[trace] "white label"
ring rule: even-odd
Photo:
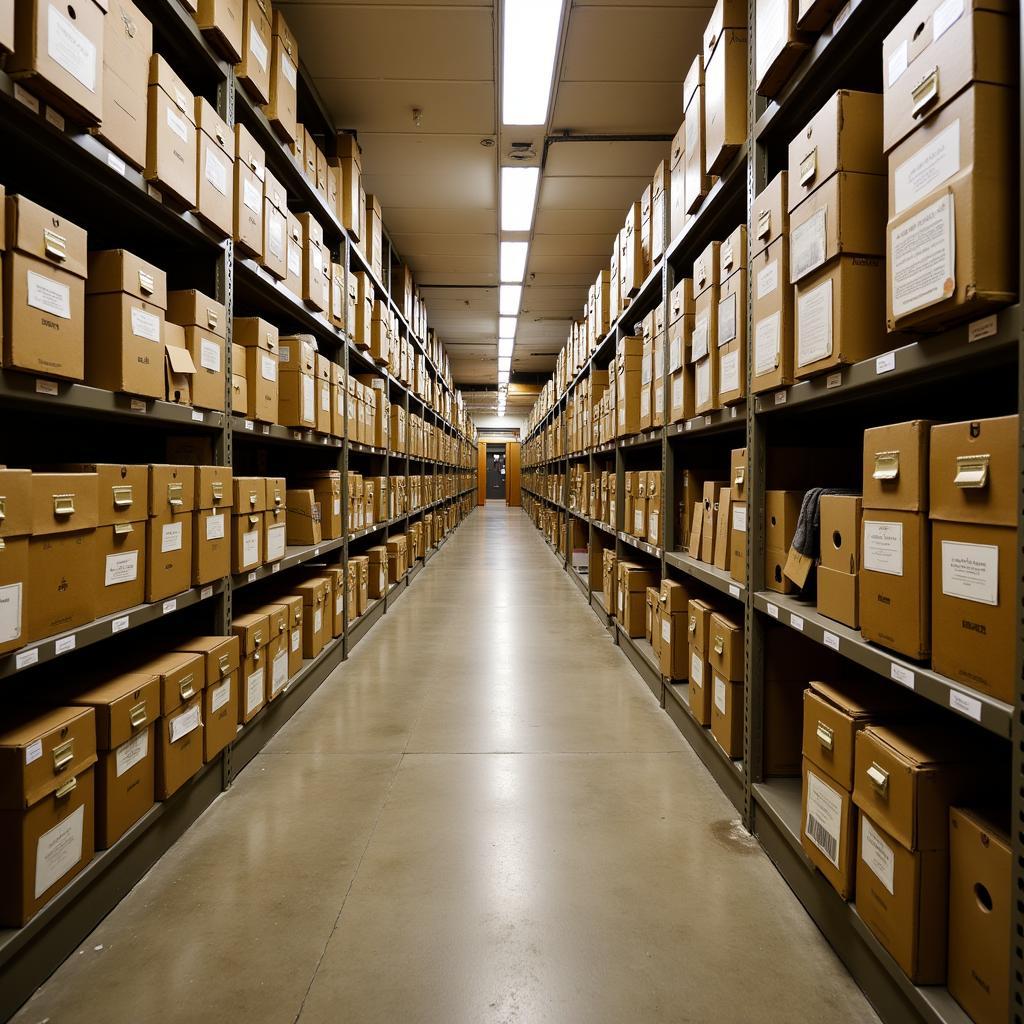
[[[905,667],[894,662],[890,664],[890,678],[911,689],[915,689],[915,675],[913,671]]]
[[[624,599],[621,590],[618,595],[618,610],[621,618],[621,616],[624,610]]]
[[[54,381],[48,381],[37,378],[35,386],[36,393],[57,396],[59,395],[59,385]]]
[[[162,609],[162,614],[168,614],[175,611],[177,607],[177,598],[172,598],[163,602]]]
[[[691,361],[695,362],[707,355],[709,335],[709,313],[705,310],[696,317],[691,339]]]
[[[254,530],[243,533],[242,556],[242,564],[244,568],[253,565],[258,561],[259,555],[259,530]]]
[[[673,409],[681,407],[683,402],[683,378],[681,374],[673,378],[671,388],[671,400]]]
[[[81,805],[63,820],[41,836],[37,842],[34,887],[34,898],[38,899],[81,860],[83,852],[83,830],[85,806]]]
[[[226,517],[224,513],[212,514],[206,519],[205,530],[206,541],[211,541],[225,538],[226,521]]]
[[[213,596],[213,588],[211,584],[202,588],[200,592],[200,600],[205,600]]]
[[[22,618],[23,584],[19,582],[0,587],[0,643],[9,643],[20,638],[22,633]]]
[[[340,615],[343,610],[343,595],[340,593],[338,593],[335,598],[334,606],[335,608],[335,615]]]
[[[226,162],[222,160],[213,146],[209,146],[206,151],[204,173],[207,180],[221,195],[227,195],[228,175]]]
[[[671,643],[671,622],[670,618],[662,618],[662,624],[661,635],[663,643]]]
[[[49,56],[81,84],[91,92],[96,92],[97,54],[95,44],[68,19],[57,7],[49,5],[48,20],[47,51]]]
[[[185,118],[178,114],[176,110],[172,107],[168,106],[166,109],[166,121],[168,126],[174,134],[178,136],[182,141],[187,143],[189,140],[189,125]]]
[[[231,679],[229,676],[223,683],[211,690],[211,713],[215,713],[229,702],[231,694]]]
[[[960,123],[957,119],[930,142],[897,167],[893,173],[895,215],[901,213],[959,172],[960,168]]]
[[[277,259],[281,259],[284,254],[284,241],[285,237],[284,232],[284,221],[272,211],[267,213],[268,229],[268,247],[272,255]]]
[[[24,89],[19,83],[15,82],[13,86],[13,94],[15,99],[20,103],[30,109],[38,115],[40,111],[40,104],[38,99]]]
[[[964,8],[963,0],[947,0],[935,10],[933,17],[933,42],[939,39],[962,15]]]
[[[828,631],[823,631],[823,641],[824,645],[836,651],[839,651],[839,636]]]
[[[182,549],[182,536],[183,524],[179,522],[177,523],[163,525],[161,532],[161,553],[167,553],[180,550]]]
[[[705,405],[710,402],[710,387],[711,383],[710,374],[710,359],[706,358],[696,365],[695,374],[696,387],[695,388],[697,405]]]
[[[39,659],[39,649],[36,647],[29,650],[19,652],[16,656],[16,668],[20,670],[37,663]]]
[[[132,307],[131,312],[131,323],[133,335],[153,342],[160,342],[160,321],[159,317],[142,309]]]
[[[897,316],[940,302],[952,295],[955,289],[955,233],[953,196],[948,194],[892,229],[890,239],[890,266],[893,313]]]
[[[321,381],[320,384],[320,405],[321,411],[329,413],[331,409],[330,400],[330,390],[328,384]]]
[[[779,619],[779,611],[778,606],[774,604],[769,602],[767,605],[767,612],[772,618]]]
[[[266,561],[275,561],[283,557],[285,552],[286,524],[280,524],[269,527],[267,531],[267,549],[265,555]]]
[[[774,371],[779,366],[780,331],[780,313],[776,312],[756,322],[754,340],[754,371],[756,375],[766,374]]]
[[[204,422],[204,412],[197,410],[193,410],[191,417],[192,421],[197,422]]]
[[[802,367],[830,356],[833,350],[832,281],[830,278],[798,298],[797,319],[797,366]]]
[[[634,533],[640,536],[643,532],[644,524],[644,513],[642,509],[636,509],[634,515]]]
[[[747,526],[747,509],[745,504],[734,504],[732,507],[732,529],[738,532],[745,533]]]
[[[246,177],[243,180],[243,202],[246,207],[254,213],[259,214],[261,210],[262,198],[261,190]]]
[[[287,682],[288,678],[288,654],[286,650],[282,650],[274,659],[272,665],[272,672],[271,691],[272,695],[276,695]]]
[[[807,782],[805,834],[833,865],[838,868],[842,821],[842,796],[835,790],[812,772],[807,771]]]
[[[147,757],[149,750],[149,728],[120,745],[115,752],[116,777],[119,778]]]
[[[787,393],[785,389],[778,391],[774,393],[774,403],[776,406],[785,404],[787,400]]]
[[[864,862],[882,883],[890,894],[894,894],[894,852],[866,816],[862,815],[861,856]]]
[[[776,290],[778,283],[778,260],[773,260],[757,273],[756,296],[758,300],[762,299]]]
[[[727,296],[720,301],[718,308],[718,344],[723,345],[736,338],[737,322],[737,296],[733,294]]]
[[[267,66],[268,48],[259,33],[255,21],[250,22],[249,48],[251,53],[262,71],[267,71]]]
[[[703,662],[698,653],[692,652],[690,662],[690,682],[699,688],[703,688]]]
[[[890,56],[887,69],[887,80],[888,88],[892,88],[907,69],[908,63],[908,44],[905,38],[899,46]]]
[[[968,325],[968,343],[973,343],[988,337],[996,335],[998,328],[998,314],[993,314],[975,321]]]
[[[246,714],[249,715],[262,703],[264,696],[264,670],[261,666],[247,677],[246,696]]]
[[[956,689],[951,689],[949,693],[949,707],[977,721],[981,720],[982,705],[980,701]]]
[[[289,347],[285,346],[280,349],[278,357],[280,363],[288,363],[290,360],[290,352]]]
[[[112,634],[116,634],[129,628],[130,622],[129,616],[122,616],[113,620],[111,627]]]
[[[340,515],[341,507],[341,502],[340,498],[335,498],[333,501],[333,515]]]
[[[136,580],[138,576],[138,550],[119,554],[106,555],[105,564],[104,585],[108,587]]]
[[[720,676],[714,675],[714,702],[716,708],[722,716],[726,714],[727,686],[725,681]]]
[[[108,166],[123,176],[127,174],[127,167],[126,162],[112,152],[108,152],[106,160]]]
[[[36,760],[42,757],[43,749],[41,740],[35,740],[26,747],[25,764],[30,765]]]
[[[826,256],[826,209],[822,208],[804,222],[791,229],[791,265],[790,282],[795,283],[812,270],[824,263]]]
[[[736,391],[740,389],[739,368],[739,351],[731,351],[720,356],[720,394]]]
[[[790,614],[790,624],[793,629],[802,632],[804,628],[804,620],[801,616]]]
[[[287,262],[288,274],[292,276],[301,276],[301,250],[298,244],[289,238]],[[282,358],[286,355],[286,351],[282,351]],[[281,361],[287,361],[284,357]]]
[[[876,521],[865,519],[863,523],[863,567],[867,570],[898,576],[903,576],[903,525],[899,523]]]
[[[875,366],[876,375],[882,375],[895,369],[896,361],[895,352],[889,352],[876,357]]]
[[[313,631],[317,633],[321,631],[323,623],[322,607],[317,607],[314,612]]]
[[[261,358],[261,375],[264,380],[272,382],[277,380],[278,361],[272,355],[263,355]]]
[[[999,603],[998,584],[999,550],[995,545],[974,544],[943,540],[942,545],[942,591],[944,595],[996,607]]]
[[[300,649],[301,641],[301,630],[297,628],[291,632],[291,651],[295,652]]]
[[[200,343],[200,363],[202,367],[215,373],[220,371],[221,365],[221,348],[219,343],[206,338],[201,338]]]
[[[27,274],[27,304],[62,319],[71,319],[70,296],[70,287],[36,272],[29,270]]]
[[[302,378],[302,419],[312,421],[315,419],[315,409],[314,378],[304,375]]]
[[[295,89],[297,82],[297,70],[295,65],[286,53],[282,51],[281,56],[281,70],[284,77],[291,87]]]
[[[195,730],[201,725],[200,708],[198,702],[190,709],[170,719],[169,724],[169,738],[171,743],[176,742]]]

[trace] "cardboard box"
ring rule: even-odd
[[[270,638],[267,614],[249,613],[242,615],[236,615],[232,623],[232,634],[239,638],[241,665],[241,680],[239,704],[239,724],[244,724],[252,719],[266,703],[266,676],[267,648]]]
[[[720,405],[736,404],[745,398],[747,370],[746,348],[747,318],[746,228],[742,224],[722,246],[722,271],[723,281],[720,288],[717,315],[717,357],[718,361],[717,400]]]
[[[196,212],[201,219],[224,237],[231,236],[233,229],[234,203],[233,191],[234,137],[230,128],[203,96],[196,96],[194,110],[197,133],[197,195]],[[222,7],[233,6],[235,0],[213,0]]]
[[[301,296],[307,305],[320,312],[328,309],[330,301],[330,258],[323,242],[323,229],[312,213],[299,213],[298,219],[302,229],[302,287]]]
[[[869,428],[864,431],[862,504],[864,510],[880,508],[913,512],[928,511],[929,449],[932,420],[914,420],[901,423]]]
[[[705,651],[708,662],[715,675],[727,682],[742,681],[744,674],[743,625],[721,612],[713,612],[710,617],[708,628],[708,645]]]
[[[302,630],[303,608],[301,595],[292,594],[279,598],[278,602],[286,608],[288,615],[289,636],[288,672],[290,680],[302,667],[303,660],[302,645]]]
[[[152,398],[162,398],[164,394],[164,321],[167,304],[166,276],[163,271],[125,250],[108,250],[89,254],[85,309],[85,379],[90,386]]]
[[[164,326],[165,386],[165,401],[186,406],[192,406],[192,386],[197,370],[187,347],[185,329],[176,324],[165,322]]]
[[[277,423],[279,396],[279,338],[278,329],[267,321],[257,318],[234,318],[232,333],[234,342],[244,347],[244,365],[249,394],[246,412],[249,417],[260,422]]]
[[[32,475],[30,471],[2,469],[0,473],[0,500],[3,506],[4,518],[0,523],[0,540],[4,541],[0,553],[0,654],[15,649],[25,643],[28,615],[31,597],[29,590],[29,539],[32,529],[33,506],[32,499]]]
[[[315,380],[316,429],[321,433],[330,434],[331,430],[333,408],[334,404],[331,383],[331,369],[332,363],[325,357],[317,353],[315,357],[314,368]]]
[[[205,662],[203,656],[189,652],[175,652],[161,655],[137,667],[137,671],[158,675],[160,688],[161,716],[156,723],[156,772],[155,795],[158,800],[166,800],[198,772],[203,764],[202,692],[205,686]]]
[[[92,860],[94,849],[94,766],[97,760],[95,714],[91,707],[56,707],[35,717],[27,715],[14,719],[0,735],[0,767],[4,783],[0,790],[0,806],[6,826],[0,833],[0,860],[4,882],[0,889],[0,922],[6,927],[21,927]]]
[[[5,242],[7,251],[3,259],[3,365],[7,368],[72,380],[82,380],[84,372],[84,280],[87,274],[87,236],[84,230],[25,198],[25,196],[7,196],[5,203]]]
[[[714,546],[717,534],[718,515],[720,498],[723,490],[727,489],[725,481],[706,481],[703,488],[702,519],[702,524],[700,536],[700,560],[710,564],[714,559]]]
[[[705,141],[706,167],[709,174],[720,174],[726,169],[746,140],[747,114],[747,4],[729,0],[717,0],[705,31],[703,44],[704,64]]]
[[[312,489],[287,489],[287,543],[293,545],[307,545],[312,546],[321,543],[322,538],[321,525],[321,503],[317,501]]]
[[[339,218],[346,229],[353,234],[355,241],[359,242],[363,240],[362,219],[361,213],[365,210],[365,200],[361,199],[361,150],[354,135],[339,132],[335,138],[336,150],[341,176],[341,185],[339,191]]]
[[[272,44],[271,4],[265,0],[243,0],[242,41],[243,49],[241,62],[235,67],[235,74],[255,104],[262,105],[268,104],[270,97],[270,71],[269,60]]]
[[[265,649],[266,679],[266,700],[268,704],[279,697],[287,688],[289,677],[289,610],[284,604],[272,603],[254,609],[255,614],[266,615],[268,626],[268,639]]]
[[[743,501],[731,501],[730,506],[730,515],[731,523],[729,533],[729,569],[731,578],[743,584],[746,583],[747,516],[747,503]]]
[[[191,209],[196,206],[197,166],[197,141],[195,119],[195,97],[161,55],[155,54],[151,57],[148,85],[146,163],[144,173],[146,180],[154,182],[161,191]]]
[[[298,585],[295,590],[303,599],[303,658],[313,658],[319,655],[331,632],[328,616],[327,601],[330,590],[330,581],[326,579],[314,579]]]
[[[260,263],[275,280],[284,281],[288,275],[288,253],[287,249],[288,223],[287,191],[283,185],[268,169],[264,168],[263,175],[263,236],[261,250]]]
[[[79,124],[88,126],[99,125],[103,111],[103,84],[104,22],[108,7],[105,1],[86,0],[71,11],[32,0],[16,4],[14,48],[7,60],[6,69],[11,78],[22,83],[33,93]]]
[[[213,49],[229,63],[237,64],[242,57],[243,49],[242,0],[197,0],[196,9],[196,22]]]
[[[310,336],[283,337],[279,341],[279,422],[286,426],[314,429],[316,425],[316,411],[315,346]]]
[[[757,42],[755,53],[755,77],[757,94],[771,98],[780,92],[803,57],[808,47],[807,37],[796,30],[796,0],[783,0],[776,2],[769,0],[756,0],[754,37]]]
[[[193,557],[193,513],[195,506],[195,470],[193,466],[170,465],[150,465],[149,470],[149,518],[146,525],[146,601],[152,602],[169,597],[188,589],[191,581]]]
[[[224,411],[226,403],[226,387],[225,335],[227,323],[226,312],[223,304],[194,289],[168,292],[167,320],[184,328],[186,347],[196,370],[191,385],[191,401],[196,407]]]
[[[264,200],[265,154],[242,124],[236,122],[235,129],[234,199],[234,241],[239,255],[262,259],[264,246]],[[254,5],[258,0],[248,0]]]
[[[840,786],[805,757],[802,770],[801,846],[808,857],[843,899],[849,900],[854,892],[857,813],[849,790]]]
[[[798,18],[797,27],[802,32],[817,32],[824,28],[840,10],[843,5],[843,0],[798,0],[797,9]]]
[[[388,563],[386,547],[378,545],[368,548],[366,552],[368,560],[368,594],[371,599],[376,600],[383,597],[387,590],[387,577]]]
[[[731,488],[725,487],[719,493],[718,509],[716,513],[715,526],[714,555],[713,564],[718,568],[726,571],[730,571],[732,517],[731,510]]]
[[[286,144],[294,141],[297,133],[297,89],[298,53],[297,41],[289,28],[280,10],[273,10],[272,58],[269,89],[269,101],[265,112],[278,135]]]
[[[182,651],[202,655],[204,659],[203,722],[203,763],[210,763],[235,737],[238,722],[239,686],[239,672],[241,661],[241,647],[237,635],[198,637],[184,642],[179,646]]]
[[[669,228],[669,240],[673,240],[680,235],[685,225],[687,213],[685,195],[685,181],[686,169],[685,150],[686,128],[685,122],[680,125],[673,139],[670,151],[669,166],[669,197],[670,201]]]
[[[860,568],[860,527],[862,515],[862,498],[858,495],[822,495],[819,506],[820,528],[820,565],[836,572],[855,574]]]
[[[135,168],[142,169],[145,163],[148,73],[153,46],[152,24],[130,0],[112,0],[103,21],[102,82],[102,117],[97,127],[91,130]]]
[[[859,577],[857,573],[847,573],[828,568],[819,564],[816,569],[817,599],[817,609],[822,614],[855,629],[859,627]]]
[[[264,512],[240,511],[236,508],[235,512],[232,516],[232,549],[231,570],[236,574],[250,571],[264,564],[265,560],[263,551],[264,537]]]
[[[383,238],[383,229],[381,205],[378,198],[373,195],[366,195],[364,205],[366,220],[366,226],[365,237],[361,239],[364,243],[366,258],[374,275],[378,280],[382,280]]]
[[[286,492],[284,478],[268,480],[268,496],[267,509],[262,518],[262,535],[261,542],[264,563],[277,562],[285,556],[287,535]],[[271,502],[269,495],[273,484],[273,491],[279,499]]]
[[[710,186],[706,160],[705,115],[705,91],[703,57],[698,52],[685,77],[683,89],[684,121],[684,151],[685,173],[684,178],[685,212],[689,214],[695,213],[702,203]]]
[[[729,758],[738,759],[743,757],[743,682],[726,680],[716,671],[712,669],[712,683],[711,732]]]
[[[1011,890],[1012,855],[1007,832],[972,810],[952,808],[950,814],[950,857],[948,990],[976,1024],[1001,1024],[1010,1017],[1008,1004],[1010,960],[1006,939],[1010,926],[1010,905],[1007,895]]]

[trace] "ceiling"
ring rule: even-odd
[[[497,353],[499,170],[515,142],[533,142],[535,155],[524,163],[543,168],[532,234],[530,251],[511,374],[549,374],[597,271],[608,265],[613,237],[670,146],[668,141],[550,141],[550,136],[673,136],[681,119],[681,81],[698,48],[713,3],[702,0],[615,3],[566,0],[548,125],[540,128],[500,126],[500,4],[489,0],[291,0],[280,0],[298,40],[301,59],[337,126],[356,130],[362,147],[366,190],[380,197],[386,227],[398,252],[410,264],[427,304],[429,320],[447,347],[457,385],[496,385]],[[509,416],[528,409],[533,400],[509,397]],[[419,127],[414,122],[413,108],[421,111]],[[493,410],[494,391],[485,400]]]

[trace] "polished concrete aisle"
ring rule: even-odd
[[[473,512],[396,605],[265,750],[23,1009],[19,1022],[132,1024],[200,1021],[347,1024],[655,1024],[662,1022],[869,1022],[875,1019],[858,989],[763,853],[738,827],[735,813],[520,510],[490,507]]]

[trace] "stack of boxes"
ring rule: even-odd
[[[688,603],[687,622],[689,665],[688,682],[689,709],[697,724],[707,728],[711,723],[711,702],[713,685],[709,663],[710,648],[709,643],[711,618],[714,613],[713,606],[701,599],[691,598]]]
[[[721,612],[714,612],[710,617],[708,632],[707,664],[711,673],[711,732],[730,759],[743,757],[743,728],[744,658],[743,625]]]
[[[789,385],[793,382],[793,290],[790,286],[790,267],[788,199],[788,173],[782,170],[755,199],[748,229],[752,291],[753,355],[751,374],[751,391],[755,394]]]
[[[695,413],[699,414],[711,411],[718,407],[718,375],[719,365],[717,349],[718,333],[718,310],[720,298],[720,242],[712,242],[694,262],[694,324],[691,339],[691,361],[694,365]]]
[[[720,295],[717,314],[718,393],[716,406],[726,406],[736,404],[745,398],[746,393],[747,249],[746,225],[739,225],[720,246]]]

